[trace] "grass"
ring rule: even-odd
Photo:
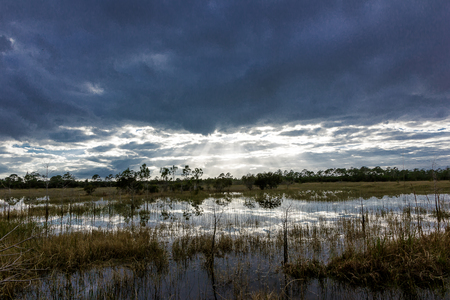
[[[435,232],[417,237],[410,236],[406,238],[386,242],[378,239],[369,244],[366,250],[361,252],[356,252],[352,250],[346,251],[340,256],[332,260],[326,267],[328,274],[333,277],[350,283],[356,285],[368,286],[376,288],[381,288],[389,286],[398,286],[405,289],[409,289],[413,287],[430,288],[444,286],[447,284],[450,271],[450,227],[444,232]]]
[[[372,241],[364,251],[355,251],[352,247],[326,264],[317,260],[307,260],[301,259],[285,267],[285,272],[296,278],[319,278],[330,277],[355,286],[365,286],[375,289],[383,289],[391,287],[399,287],[405,290],[412,290],[416,288],[440,288],[448,285],[448,278],[450,271],[450,230],[448,229],[444,232],[436,232],[418,237],[409,237],[405,239],[399,239],[388,241],[383,241],[379,239]]]
[[[37,279],[39,271],[36,265],[36,257],[32,255],[34,246],[40,233],[40,228],[37,227],[35,223],[25,223],[0,221],[0,297],[12,297],[17,290]]]
[[[432,289],[449,289],[450,261],[450,230],[448,219],[442,223],[429,220],[426,226],[423,217],[423,211],[415,208],[404,209],[401,214],[396,215],[391,212],[380,214],[376,212],[362,212],[360,218],[356,219],[341,218],[337,223],[337,227],[331,228],[319,225],[317,229],[312,232],[294,228],[291,232],[299,237],[296,241],[301,243],[308,239],[312,249],[317,245],[323,247],[328,245],[331,254],[325,259],[313,255],[311,259],[301,255],[295,260],[283,268],[286,273],[296,278],[333,278],[339,281],[355,286],[369,287],[376,290],[388,288],[400,288],[404,290],[413,291],[419,288]],[[340,246],[332,241],[336,234],[342,235],[342,242]],[[319,230],[320,242],[313,234]],[[340,253],[333,253],[333,248],[341,248]],[[416,215],[411,215],[411,210],[418,211]],[[320,250],[313,250],[314,253],[320,253]]]
[[[57,236],[50,236],[41,240],[35,249],[41,256],[37,263],[40,269],[57,270],[66,272],[70,272],[102,266],[109,266],[127,263],[153,263],[161,271],[167,263],[168,257],[164,246],[159,243],[157,236],[157,230],[148,228],[135,228],[130,230],[126,229],[119,229],[115,231],[108,231],[94,230],[90,232],[79,232],[62,234]]]

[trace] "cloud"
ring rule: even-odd
[[[99,146],[89,149],[91,150],[88,151],[93,152],[99,152],[101,153],[106,152],[108,151],[116,148],[116,146],[112,144],[107,145]]]
[[[50,138],[56,142],[61,143],[67,143],[80,142],[87,141],[94,138],[93,136],[89,135],[87,135],[85,131],[79,130],[73,130],[61,129],[61,130],[54,132],[49,135]]]
[[[18,43],[32,50],[33,59],[24,60],[26,53],[16,55],[26,68],[38,73],[52,73],[54,78],[42,83],[47,101],[65,105],[66,109],[58,115],[64,120],[68,111],[82,118],[85,125],[101,120],[107,123],[145,122],[154,125],[208,134],[218,129],[251,125],[260,122],[277,123],[325,118],[363,123],[370,119],[372,123],[400,118],[442,119],[449,115],[445,104],[448,98],[450,72],[439,62],[446,61],[449,32],[445,28],[448,4],[440,1],[425,5],[411,4],[406,7],[399,1],[387,1],[340,4],[332,3],[307,5],[290,1],[252,4],[232,1],[219,7],[198,1],[176,5],[138,1],[125,5],[119,1],[62,3],[52,7],[38,7],[24,0],[8,3],[8,12],[3,13],[5,29],[14,30]],[[84,82],[85,91],[100,98],[87,100],[72,90],[79,82]],[[27,116],[23,116],[37,127],[54,126],[50,121],[46,124]],[[22,88],[11,90],[11,99],[20,98]],[[29,87],[38,83],[29,79]],[[36,108],[36,103],[30,103],[30,108]],[[84,14],[88,6],[91,14]],[[58,85],[56,79],[65,82]],[[94,116],[86,118],[86,112]]]
[[[9,173],[10,169],[9,167],[2,164],[0,164],[0,173],[3,174],[7,174],[8,171]],[[4,177],[9,176],[9,174],[8,175],[4,175],[6,176]]]
[[[98,95],[102,95],[104,93],[104,89],[102,88],[97,84],[93,84],[89,82],[88,82],[84,84],[84,85],[87,91],[92,94]]]
[[[64,143],[83,148],[89,153],[143,156],[128,162],[137,164],[146,158],[168,162],[183,160],[176,157],[194,157],[206,151],[235,153],[240,158],[245,150],[258,154],[284,148],[286,144],[308,146],[307,153],[317,145],[318,151],[335,147],[356,147],[368,140],[386,143],[393,147],[402,147],[401,143],[421,140],[436,143],[447,135],[384,132],[385,140],[377,133],[382,124],[397,122],[445,123],[449,116],[450,68],[448,61],[450,34],[448,23],[450,4],[443,0],[424,3],[395,0],[334,2],[264,1],[255,2],[235,1],[218,2],[192,1],[179,2],[167,1],[60,1],[55,4],[24,0],[4,0],[0,16],[0,124],[2,141],[29,141],[49,151],[48,145],[62,147]],[[249,140],[233,142],[215,141],[217,132],[230,137],[240,131]],[[127,126],[136,127],[153,127],[152,140],[126,130]],[[177,135],[194,139],[196,143],[176,144]],[[247,135],[264,139],[267,133],[274,141],[257,143]],[[204,165],[217,166],[221,163],[203,160]],[[196,134],[203,135],[204,140],[198,140]],[[235,167],[244,164],[236,160]]]
[[[284,136],[293,136],[291,137],[300,136],[311,136],[319,134],[322,130],[322,128],[318,127],[319,128],[309,129],[294,130],[288,131],[284,131],[279,134],[279,135]]]
[[[120,146],[121,149],[135,150],[139,151],[140,150],[149,150],[156,149],[161,145],[159,145],[155,143],[147,142],[143,143],[131,142]]]
[[[12,44],[11,40],[9,40],[6,36],[2,35],[1,37],[0,35],[0,52],[6,52],[10,50],[12,50]]]

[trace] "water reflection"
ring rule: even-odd
[[[351,219],[360,218],[362,211],[374,215],[384,216],[391,215],[400,215],[406,212],[410,213],[412,220],[420,216],[421,221],[430,223],[431,228],[437,218],[433,215],[435,203],[429,199],[434,199],[434,195],[402,195],[398,197],[385,196],[381,198],[372,197],[366,200],[357,199],[333,202],[293,200],[284,196],[274,196],[262,193],[252,198],[236,194],[220,197],[213,197],[206,199],[200,204],[189,201],[178,201],[167,198],[158,199],[152,202],[139,201],[139,205],[133,209],[132,205],[123,201],[101,199],[97,201],[78,203],[67,205],[64,209],[57,205],[49,205],[57,210],[48,219],[48,223],[54,230],[55,234],[66,231],[73,231],[99,229],[112,230],[129,226],[157,226],[164,223],[171,223],[182,226],[189,226],[205,231],[210,230],[212,219],[214,212],[220,212],[222,223],[226,225],[225,231],[229,232],[250,231],[256,234],[265,234],[279,229],[285,211],[289,207],[289,214],[290,226],[296,225],[313,226],[319,222],[332,226],[342,218]],[[5,201],[0,199],[0,213],[6,213],[8,210],[26,212],[31,209],[45,206],[44,199],[39,199],[41,204],[33,204],[27,198],[22,198],[11,206]],[[32,215],[31,219],[38,222],[45,222],[45,217]],[[440,196],[444,199],[450,199],[448,194]],[[381,217],[381,226],[385,224]]]
[[[211,197],[199,203],[192,201],[180,201],[166,197],[150,201],[136,200],[132,203],[126,200],[102,199],[97,201],[59,205],[50,205],[53,213],[46,219],[42,214],[38,214],[39,208],[45,206],[45,198],[38,205],[24,198],[13,205],[4,202],[0,214],[11,210],[23,213],[27,219],[47,224],[53,234],[68,232],[98,230],[114,230],[136,226],[159,228],[158,238],[170,248],[177,238],[184,236],[198,236],[211,234],[214,223],[219,223],[217,236],[227,236],[233,239],[246,238],[250,245],[240,252],[228,253],[216,258],[212,272],[208,272],[204,265],[204,258],[200,254],[183,263],[171,259],[169,273],[157,277],[152,271],[140,276],[124,267],[94,270],[69,276],[60,276],[62,294],[70,298],[103,296],[97,293],[111,290],[112,295],[122,298],[146,299],[152,294],[156,298],[191,299],[205,298],[210,300],[218,295],[228,298],[236,297],[235,292],[244,292],[244,297],[255,290],[284,292],[292,298],[315,299],[356,299],[363,298],[382,299],[386,297],[399,299],[410,297],[402,291],[394,289],[382,292],[348,286],[329,279],[305,281],[288,279],[280,270],[283,254],[279,245],[282,240],[283,223],[287,217],[290,237],[289,254],[290,258],[315,259],[325,262],[338,255],[350,244],[365,245],[366,229],[361,230],[361,224],[367,224],[367,236],[372,231],[377,234],[388,228],[393,228],[400,219],[405,229],[409,226],[414,229],[419,222],[423,231],[436,230],[436,218],[433,214],[435,205],[433,195],[402,195],[398,197],[373,197],[365,200],[355,199],[344,201],[308,201],[292,199],[285,195],[257,194],[254,198],[235,193]],[[59,288],[52,286],[49,280],[23,298],[34,299],[36,295],[48,295]],[[441,296],[430,290],[417,291],[419,298],[437,299]],[[356,234],[349,239],[344,232],[353,226]],[[109,282],[126,282],[130,285],[119,285],[121,291]],[[448,207],[449,195],[441,195]],[[65,295],[66,291],[73,291],[75,295]],[[388,232],[386,236],[395,235]],[[450,296],[445,292],[444,297]]]

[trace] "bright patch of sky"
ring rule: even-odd
[[[111,130],[106,137],[96,137],[93,127],[62,127],[63,130],[82,132],[91,139],[69,143],[35,143],[30,141],[25,143],[9,142],[3,145],[3,157],[15,158],[11,164],[4,159],[2,165],[20,174],[33,171],[42,171],[44,164],[49,163],[55,172],[62,173],[70,171],[81,177],[89,177],[98,172],[103,177],[111,173],[116,174],[127,167],[138,169],[141,164],[146,163],[152,171],[152,176],[158,176],[160,167],[175,165],[182,166],[186,165],[203,168],[206,177],[214,177],[225,171],[239,177],[245,174],[281,169],[301,171],[303,169],[315,170],[336,167],[359,167],[353,159],[364,159],[365,165],[372,167],[379,165],[383,167],[392,166],[429,168],[434,161],[443,168],[450,157],[446,151],[450,146],[450,130],[446,127],[450,119],[436,123],[392,122],[367,126],[343,126],[335,127],[319,123],[312,125],[285,125],[279,128],[268,126],[264,127],[244,128],[228,133],[216,131],[208,135],[195,134],[185,131],[162,130],[149,126],[138,127],[129,125]],[[27,161],[18,166],[13,162],[21,159]],[[118,168],[118,160],[122,163],[122,169]],[[3,176],[10,175],[4,172]]]

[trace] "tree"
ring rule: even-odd
[[[183,181],[185,181],[185,185],[189,187],[190,190],[191,185],[190,180],[190,176],[192,171],[190,167],[188,165],[184,165],[186,166],[182,169],[182,173],[181,176],[183,177]],[[181,185],[181,190],[183,189],[183,185]]]
[[[255,182],[255,176],[253,174],[249,173],[247,175],[243,175],[241,179],[242,183],[250,190],[252,190],[253,186]]]
[[[161,167],[160,170],[161,178],[164,183],[164,190],[167,190],[168,186],[168,182],[170,178],[169,179],[170,172],[169,168],[165,167]]]
[[[289,214],[291,210],[291,205],[289,205],[284,211],[282,220],[283,234],[283,257],[284,257],[283,261],[283,265],[286,266],[288,262],[289,258],[288,251],[288,228]]]
[[[226,174],[222,173],[215,179],[214,184],[214,188],[217,189],[215,190],[220,192],[224,189],[230,187],[232,184],[232,180],[233,178],[231,174],[229,173]]]
[[[256,185],[262,190],[266,188],[271,188],[269,189],[276,188],[282,181],[282,176],[277,172],[274,173],[270,172],[265,172],[263,173],[258,173],[256,177],[255,184]]]
[[[185,179],[189,177],[191,175],[191,171],[192,171],[190,167],[188,166],[190,165],[185,165],[185,166],[182,171],[182,175]]]
[[[143,182],[146,193],[146,198],[148,195],[148,180],[149,180],[151,176],[150,177],[151,172],[145,163],[140,166],[140,169],[138,173],[139,181]]]
[[[101,178],[98,174],[94,174],[92,177],[92,181],[96,183],[99,182],[103,181],[102,180]]]
[[[289,171],[285,170],[283,175],[285,183],[286,183],[286,187],[289,188],[289,185],[293,184],[295,181],[295,172],[292,170]]]
[[[62,188],[63,186],[63,180],[61,175],[55,175],[51,177],[49,181],[49,187],[52,188]]]
[[[138,175],[140,180],[143,181],[147,181],[149,180],[151,176],[150,177],[151,172],[145,163],[141,165],[140,170]]]
[[[111,188],[112,185],[112,181],[113,183],[114,178],[113,174],[109,174],[109,175],[105,177],[105,182],[108,182]]]
[[[169,167],[169,174],[173,175],[172,176],[172,180],[174,183],[175,179],[176,172],[178,169],[178,167],[174,165],[171,167]]]
[[[120,173],[116,175],[117,187],[117,188],[133,192],[140,188],[140,184],[138,180],[138,173],[133,170],[130,170],[128,167],[127,169]]]
[[[135,194],[140,191],[143,187],[142,188],[142,184],[139,180],[139,172],[136,172],[127,168],[127,169],[120,173],[116,175],[117,187],[119,189],[125,190],[130,194],[132,202],[132,210],[134,210],[135,206]]]
[[[16,174],[12,174],[8,177],[6,177],[4,181],[9,189],[21,188],[23,183],[23,179]]]
[[[165,167],[161,167],[163,168],[160,168],[161,179],[165,181],[168,181],[169,179],[170,172],[169,168]]]
[[[87,195],[92,195],[93,193],[96,189],[96,187],[90,183],[88,184],[84,187],[84,191],[85,191]]]
[[[50,182],[49,177],[49,163],[45,163],[47,164],[44,164],[45,170],[46,168],[45,174],[41,175],[42,178],[45,184],[46,190],[46,197],[45,214],[46,234],[48,233],[47,228],[49,213],[49,195],[48,190]]]
[[[74,175],[69,172],[66,172],[62,177],[63,182],[63,186],[66,187],[75,187],[76,185],[76,179]]]
[[[41,176],[39,173],[35,172],[28,173],[28,171],[24,177],[24,181],[28,188],[38,188],[39,186],[39,179]]]
[[[193,172],[192,173],[192,179],[194,182],[194,190],[197,190],[199,186],[200,180],[203,174],[203,170],[200,168],[195,168]]]

